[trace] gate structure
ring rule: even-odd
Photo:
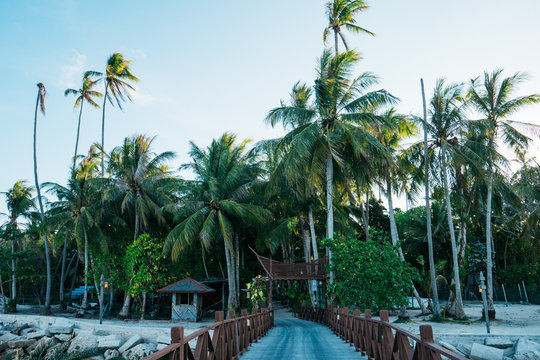
[[[328,264],[328,260],[326,256],[310,262],[304,263],[286,263],[277,261],[260,255],[252,249],[259,262],[267,274],[268,280],[268,307],[271,307],[272,301],[272,282],[275,280],[314,280],[323,282],[323,288],[326,289],[326,284],[327,274],[325,265]],[[325,307],[326,305],[326,296],[324,296],[325,300]]]

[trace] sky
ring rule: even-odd
[[[170,165],[174,169],[189,161],[190,140],[203,147],[225,132],[236,133],[240,139],[250,138],[254,142],[283,135],[282,129],[265,126],[264,119],[269,110],[287,98],[293,84],[299,80],[313,84],[316,60],[325,47],[321,36],[326,23],[324,0],[133,1],[76,1],[72,0],[18,1],[0,0],[0,153],[3,157],[0,173],[0,191],[7,191],[19,178],[33,183],[32,138],[34,109],[38,82],[44,83],[47,89],[46,116],[38,118],[38,167],[40,182],[66,183],[74,146],[78,111],[73,109],[74,98],[64,96],[65,88],[79,88],[85,70],[103,71],[108,57],[118,51],[131,61],[131,69],[140,80],[130,102],[123,109],[107,107],[105,149],[109,151],[126,137],[135,134],[155,135],[154,148],[156,152],[172,150],[178,155]],[[450,81],[463,82],[497,68],[504,68],[507,75],[517,71],[527,72],[529,79],[515,94],[522,95],[540,92],[540,29],[538,25],[539,0],[452,0],[372,0],[370,9],[358,16],[358,23],[377,34],[374,38],[364,35],[345,34],[349,46],[358,50],[364,59],[357,66],[357,74],[368,70],[380,76],[380,85],[402,100],[397,108],[404,113],[421,115],[420,78],[424,78],[428,97],[438,77],[445,77]],[[101,111],[87,107],[83,113],[79,153],[85,153],[91,144],[101,139]],[[540,104],[514,115],[516,120],[540,124]],[[537,141],[532,147],[532,154],[540,154]],[[0,212],[5,212],[4,200],[0,200]]]

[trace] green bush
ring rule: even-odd
[[[4,308],[4,312],[7,313],[13,313],[17,312],[17,300],[14,298],[10,298],[8,299],[7,300]]]
[[[329,288],[329,294],[340,306],[357,306],[364,309],[368,308],[373,310],[392,309],[407,304],[407,298],[412,291],[412,281],[418,277],[417,271],[399,257],[397,249],[388,242],[364,241],[352,238],[344,239],[327,239],[323,241],[323,246],[329,247],[332,251],[332,269],[335,275],[335,281]]]

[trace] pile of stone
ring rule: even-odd
[[[476,342],[460,342],[454,345],[442,341],[438,342],[444,347],[474,360],[540,360],[540,344],[525,338],[520,338],[515,341],[509,338],[499,337],[486,337],[483,344]]]
[[[10,323],[6,324],[0,323],[0,360],[11,359],[23,359],[33,354],[35,359],[37,353],[45,355],[39,358],[49,358],[57,352],[74,353],[82,353],[87,354],[90,360],[107,360],[111,358],[119,357],[129,360],[139,360],[150,354],[167,346],[170,342],[170,338],[160,337],[152,340],[145,340],[141,335],[135,335],[125,338],[120,335],[112,335],[100,330],[83,330],[75,328],[75,324],[67,322],[50,324],[45,330],[26,324]]]

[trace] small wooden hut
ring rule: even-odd
[[[168,293],[172,294],[172,303],[171,320],[178,320],[199,321],[202,315],[202,310],[203,294],[214,292],[215,290],[189,277],[187,277],[158,290],[158,293]]]

